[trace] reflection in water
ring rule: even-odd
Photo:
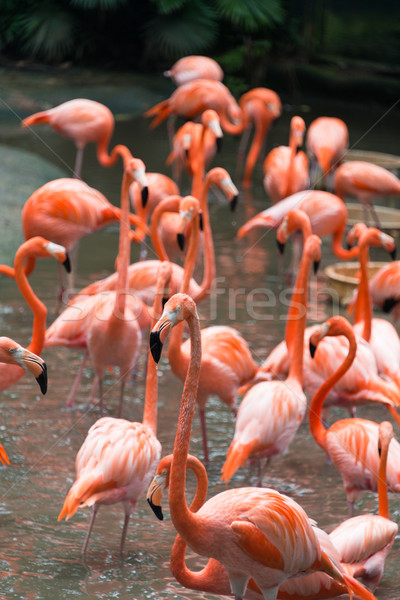
[[[173,599],[213,598],[206,594],[182,589],[169,573],[169,553],[175,534],[166,508],[162,524],[154,518],[144,499],[139,502],[131,518],[123,560],[118,554],[122,517],[121,506],[101,507],[85,563],[80,554],[91,510],[80,511],[68,522],[56,522],[64,498],[74,479],[74,460],[89,428],[98,416],[96,409],[88,406],[92,373],[91,364],[86,367],[74,410],[65,409],[66,398],[82,357],[81,352],[55,347],[43,353],[49,372],[49,392],[43,397],[27,377],[2,394],[0,438],[11,460],[11,467],[0,467],[0,525],[2,536],[0,555],[0,597],[11,599],[95,598],[129,600],[142,598]],[[214,295],[200,306],[202,325],[227,324],[235,326],[250,344],[253,355],[259,364],[283,337],[290,288],[282,274],[282,267],[277,258],[274,231],[261,230],[240,241],[235,239],[236,231],[245,221],[268,205],[262,185],[261,165],[255,171],[252,193],[242,191],[236,213],[232,214],[211,192],[210,215],[214,233],[218,280]],[[263,484],[293,496],[322,527],[330,531],[347,516],[347,504],[340,477],[311,438],[307,422],[303,422],[287,454],[272,460]],[[146,120],[139,119],[117,123],[114,140],[128,144],[146,163],[148,170],[169,173],[164,164],[169,149],[164,126],[150,132]],[[81,240],[77,284],[81,287],[112,272],[117,251],[118,226],[114,226]],[[207,423],[210,444],[209,497],[225,489],[219,482],[221,468],[234,431],[233,415],[216,397],[208,402]],[[182,384],[169,372],[165,353],[159,369],[159,437],[165,454],[172,450]],[[0,319],[2,334],[9,335],[23,344],[29,342],[32,324],[31,311],[22,300],[14,281],[1,279]],[[97,164],[93,148],[89,148],[82,169],[88,184],[100,190],[112,203],[119,203],[121,166],[103,169]],[[58,283],[57,266],[50,261],[40,261],[30,281],[49,308],[48,322],[53,321]],[[143,343],[138,376],[127,386],[125,419],[141,420],[145,380],[146,338]],[[397,149],[396,120],[391,114],[391,126],[385,119],[363,139],[360,147],[394,153]],[[335,304],[321,303],[327,283],[321,275],[311,280],[308,319],[310,324],[322,321],[338,310]],[[380,117],[362,109],[356,111],[334,106],[331,111],[349,124],[351,142],[358,140]],[[400,549],[397,541],[387,561],[385,574],[378,590],[379,600],[394,600],[398,595]],[[40,131],[40,138],[69,164],[73,165],[74,153],[71,145],[43,127]],[[226,136],[222,151],[213,162],[234,172],[238,142]],[[118,375],[107,374],[105,403],[109,414],[115,416],[118,404]],[[19,133],[9,142],[32,150],[51,160],[57,160],[43,143]],[[286,142],[289,121],[294,111],[284,113],[270,134],[268,148]],[[257,477],[256,465],[238,471],[229,485],[237,487],[255,484]],[[357,504],[358,512],[377,511],[376,495],[367,492]],[[202,457],[200,425],[195,416],[190,452]],[[378,407],[362,407],[358,415],[379,421],[387,418],[386,411]],[[400,522],[400,499],[392,494],[390,499],[392,519]],[[327,239],[323,245],[321,269],[334,260]],[[204,560],[189,553],[191,567],[200,568]],[[290,241],[283,260],[284,270],[289,266],[291,245]],[[188,476],[188,495],[194,492],[195,480]],[[332,418],[344,417],[344,411],[332,409]],[[138,260],[140,248],[132,247],[132,260]],[[307,125],[319,113],[305,114]],[[184,180],[183,194],[189,193],[189,182]]]

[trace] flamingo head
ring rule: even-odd
[[[17,365],[21,367],[26,371],[32,373],[39,384],[42,394],[45,394],[47,390],[47,366],[43,359],[25,348],[24,348],[9,338],[5,337],[0,337],[0,361],[3,354],[4,362]]]
[[[200,228],[202,228],[202,222],[199,201],[194,197],[189,195],[181,199],[179,206],[179,212],[180,220],[177,233],[177,241],[179,248],[183,251],[185,243],[185,235],[188,228],[191,223],[198,217],[199,223]]]
[[[355,343],[355,336],[352,327],[349,322],[345,317],[338,315],[332,317],[319,326],[310,336],[309,345],[311,357],[314,358],[316,350],[318,345],[325,336],[335,336],[346,335],[351,342]]]

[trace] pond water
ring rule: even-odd
[[[122,506],[102,507],[99,512],[85,560],[80,555],[90,516],[90,509],[80,509],[70,521],[58,523],[57,518],[67,492],[74,479],[75,456],[98,412],[87,404],[93,375],[90,365],[86,368],[74,410],[66,410],[65,401],[82,357],[81,353],[62,348],[43,351],[49,374],[48,394],[42,397],[30,378],[25,377],[2,394],[1,440],[11,460],[9,468],[0,468],[0,527],[2,540],[0,554],[0,597],[9,599],[50,600],[95,598],[129,600],[143,598],[171,599],[214,598],[210,595],[184,589],[174,580],[169,571],[169,553],[175,535],[166,504],[164,522],[157,521],[144,498],[139,502],[130,522],[124,558],[118,552],[123,516]],[[274,232],[258,236],[251,243],[234,239],[237,229],[249,216],[268,206],[259,166],[255,173],[251,196],[241,193],[239,206],[233,217],[224,203],[212,196],[209,204],[214,234],[219,287],[225,291],[214,304],[207,302],[199,307],[203,325],[228,324],[235,326],[249,342],[255,360],[260,363],[284,335],[286,306],[278,300],[265,309],[253,290],[266,288],[277,297],[286,284],[277,264]],[[332,465],[326,464],[324,454],[314,442],[305,419],[286,455],[272,459],[263,484],[291,495],[328,532],[347,517],[347,503],[339,474]],[[315,116],[326,114],[343,118],[349,126],[351,143],[359,149],[398,153],[399,114],[372,107],[349,107],[325,104],[299,107],[288,106],[268,138],[268,148],[287,142],[289,121],[293,114],[302,114],[308,125]],[[169,150],[165,125],[149,132],[147,120],[138,117],[118,120],[113,141],[127,144],[135,155],[143,158],[149,171],[169,172],[164,163]],[[111,227],[81,241],[79,252],[77,287],[83,287],[87,282],[104,276],[112,271],[117,249],[118,227]],[[234,431],[233,416],[218,399],[214,398],[208,404],[207,417],[211,460],[208,470],[210,497],[223,489],[219,483],[220,471]],[[73,165],[74,147],[45,127],[37,128],[38,137],[26,132],[22,135],[16,118],[10,114],[6,141],[12,146],[30,150],[59,165]],[[161,361],[159,387],[159,435],[164,455],[172,451],[182,385],[169,371],[165,355]],[[2,334],[12,337],[25,345],[29,344],[32,321],[31,314],[13,281],[2,278],[0,312]],[[97,164],[92,147],[87,149],[82,176],[87,182],[101,191],[114,203],[119,203],[121,168],[103,169]],[[57,264],[48,259],[40,261],[31,279],[33,288],[49,308],[48,324],[53,320],[58,279]],[[141,421],[144,393],[144,371],[148,339],[143,344],[138,377],[127,386],[124,418]],[[381,600],[399,599],[399,577],[400,545],[398,539],[387,561],[385,573],[376,595]],[[222,151],[212,164],[226,167],[240,188],[240,178],[234,176],[238,140],[225,136]],[[333,307],[318,300],[313,281],[308,322],[320,322],[332,314]],[[108,414],[116,416],[119,390],[116,374],[108,373],[104,397]],[[243,468],[232,478],[231,487],[256,485],[257,473],[254,468]],[[365,493],[357,504],[357,512],[376,512],[377,504],[375,494]],[[198,457],[202,456],[199,422],[195,415],[190,451]],[[358,415],[378,421],[388,418],[381,408],[360,408]],[[390,495],[391,518],[400,523],[400,496]],[[322,267],[334,262],[329,243],[324,240]],[[204,564],[201,559],[190,556],[192,568]],[[332,417],[341,418],[345,414],[339,409],[332,411]],[[194,481],[189,476],[188,493],[193,493]],[[373,252],[373,259],[386,260],[385,255]],[[133,248],[132,259],[138,259],[138,248]],[[234,303],[228,290],[236,290]]]

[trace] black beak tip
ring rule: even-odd
[[[391,259],[394,260],[396,259],[396,246],[390,253]]]
[[[204,226],[203,225],[203,214],[201,211],[199,214],[199,227],[200,231],[203,231]]]
[[[161,356],[163,345],[160,339],[160,335],[158,331],[155,331],[150,333],[150,350],[152,355],[155,362],[158,363],[161,357]]]
[[[185,237],[183,233],[178,233],[177,236],[177,242],[180,249],[182,252],[184,249],[185,241]]]
[[[156,516],[159,520],[163,520],[163,514],[161,506],[156,505],[152,503],[150,499],[148,498],[147,500],[152,510]]]
[[[231,212],[234,212],[236,208],[238,201],[238,195],[235,195],[232,199],[230,203],[230,208]]]
[[[351,250],[352,248],[353,247],[351,243],[347,242],[346,243],[347,250]]]
[[[144,209],[146,205],[148,200],[149,192],[148,186],[144,186],[141,191],[142,206]]]
[[[71,273],[71,264],[70,259],[68,253],[66,254],[66,258],[63,263],[65,269],[67,273]]]
[[[311,358],[315,358],[314,357],[316,350],[316,345],[313,344],[310,339],[309,346],[309,347]]]
[[[39,385],[41,391],[43,395],[45,395],[47,391],[47,367],[45,363],[44,363],[42,367],[42,372],[36,379]]]
[[[218,137],[217,139],[216,137],[216,144],[217,152],[219,153],[221,151],[222,145],[222,137]]]
[[[170,297],[163,297],[162,300],[162,308],[164,309],[166,303],[168,302],[169,298]]]
[[[285,244],[281,242],[277,239],[276,241],[279,253],[282,255],[284,254]]]
[[[391,297],[390,298],[386,298],[383,303],[382,308],[383,312],[388,313],[391,311],[398,302],[395,298]]]
[[[314,261],[313,264],[313,268],[314,274],[317,274],[318,270],[319,270],[320,262],[321,261]]]

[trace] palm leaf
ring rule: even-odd
[[[74,38],[75,20],[70,12],[62,10],[59,6],[55,5],[53,10],[47,5],[45,6],[36,8],[21,18],[21,22],[22,36],[25,40],[24,45],[25,50],[35,55],[54,60],[63,58],[74,46]]]
[[[229,21],[238,28],[242,28],[248,31],[258,31],[261,27],[271,25],[274,23],[279,23],[283,20],[284,14],[280,0],[246,0],[246,3],[242,0],[216,0],[216,7],[220,16]]]

